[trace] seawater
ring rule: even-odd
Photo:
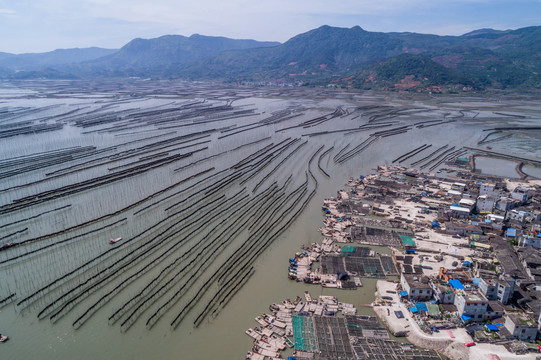
[[[380,164],[388,165],[395,158],[425,143],[433,144],[430,152],[443,145],[476,147],[485,134],[481,130],[489,126],[508,123],[509,119],[495,116],[492,110],[503,105],[478,98],[432,98],[408,95],[363,93],[318,93],[318,89],[290,93],[265,89],[251,90],[231,88],[227,90],[248,96],[235,104],[256,107],[258,112],[267,114],[293,106],[306,108],[304,118],[290,121],[295,123],[331,112],[338,106],[349,109],[367,105],[387,105],[397,108],[404,106],[426,110],[421,112],[404,113],[393,119],[407,124],[456,116],[457,121],[438,126],[419,128],[415,126],[406,133],[379,139],[363,152],[342,164],[335,164],[331,158],[349,142],[354,146],[365,140],[371,131],[350,134],[338,133],[310,138],[309,146],[303,148],[298,157],[305,160],[322,144],[336,148],[321,164],[332,177],[327,179],[313,165],[319,184],[316,195],[305,209],[256,261],[254,274],[215,318],[209,317],[198,327],[193,326],[193,316],[189,316],[173,331],[169,325],[169,319],[179,308],[172,308],[150,331],[144,327],[144,315],[125,333],[120,332],[118,325],[109,327],[107,319],[114,309],[141,287],[141,282],[158,272],[154,269],[103,307],[77,331],[71,326],[77,314],[71,313],[54,323],[36,318],[36,313],[44,304],[39,302],[21,312],[13,303],[0,309],[0,332],[10,336],[10,341],[0,345],[0,358],[5,359],[197,359],[241,359],[251,348],[252,341],[243,331],[256,325],[254,317],[267,311],[270,304],[298,296],[309,290],[313,297],[321,294],[338,296],[340,301],[352,303],[358,307],[359,313],[373,314],[371,309],[360,305],[373,302],[376,279],[362,279],[364,286],[356,291],[327,289],[292,281],[287,278],[288,259],[304,244],[321,241],[321,235],[317,230],[322,224],[321,204],[324,198],[335,196],[338,189],[343,189],[348,178],[370,173]],[[0,222],[5,223],[55,207],[72,204],[71,211],[55,215],[54,221],[40,221],[40,226],[21,238],[50,233],[73,224],[75,216],[81,222],[119,208],[172,184],[174,173],[167,167],[166,177],[148,173],[138,178],[77,195],[2,218]],[[15,266],[0,268],[3,291],[26,291],[59,276],[91,256],[109,248],[106,237],[89,240],[88,253],[75,245],[62,247],[37,260],[31,259]],[[76,107],[96,106],[96,101],[111,102],[117,111],[137,107],[144,109],[176,101],[187,101],[194,98],[178,96],[163,98],[147,95],[114,105],[113,93],[102,92],[35,98],[36,94],[47,94],[47,87],[38,90],[6,89],[0,93],[4,107],[33,107],[55,105],[65,110]],[[135,138],[104,133],[83,134],[85,130],[68,123],[60,132],[18,136],[0,140],[0,160],[22,155],[79,145],[111,146]],[[286,136],[299,137],[311,132],[353,127],[368,121],[366,117],[353,121],[351,116],[308,129],[296,128],[283,132],[277,131],[287,125],[280,124],[227,138],[220,143],[213,134],[210,153],[216,153],[268,135],[281,142]],[[136,233],[163,216],[151,209],[128,226],[112,229],[110,235]],[[253,152],[253,146],[233,154],[195,167],[194,171],[213,166],[219,168],[232,164]],[[277,180],[294,173],[297,184],[304,180],[304,163],[288,163],[274,176]],[[509,100],[507,107],[520,106],[534,123],[541,112],[541,102],[530,99],[526,110],[523,103]],[[56,187],[60,183],[45,183],[10,192],[10,196],[19,197]],[[41,178],[41,171],[0,181],[3,188]],[[75,173],[61,180],[63,185],[100,175],[99,169],[92,169],[82,174]],[[257,118],[244,118],[230,122],[239,125],[255,122]],[[77,307],[83,309],[91,304],[95,294]],[[522,139],[516,139],[517,148],[529,148]],[[210,127],[204,124],[195,126],[189,130],[203,130]],[[207,89],[203,89],[196,97],[204,99]],[[507,151],[493,142],[494,151]],[[1,203],[5,204],[13,200],[3,197]],[[469,111],[461,117],[460,110]]]

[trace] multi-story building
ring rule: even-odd
[[[479,193],[481,196],[484,195],[493,196],[494,194],[495,189],[495,185],[491,183],[484,183],[480,185]]]
[[[530,193],[530,189],[525,187],[519,186],[517,186],[513,191],[511,194],[512,198],[517,200],[522,204],[524,204],[529,198]]]
[[[525,223],[523,222],[527,219],[525,218],[530,215],[528,212],[516,209],[512,209],[506,213],[506,220],[514,220],[520,223]]]
[[[476,204],[476,208],[479,213],[484,212],[492,212],[495,204],[495,199],[491,196],[486,195],[482,195],[478,197]]]
[[[480,278],[479,285],[479,289],[482,294],[489,300],[497,300],[505,305],[512,296],[514,290],[515,280],[508,275],[504,274],[499,276],[490,276],[484,275]]]

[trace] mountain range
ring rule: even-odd
[[[346,28],[323,26],[294,37],[283,43],[228,39],[223,37],[168,35],[153,39],[134,39],[118,50],[96,48],[57,50],[48,53],[19,55],[0,53],[0,77],[6,79],[47,78],[149,77],[154,78],[180,78],[190,80],[215,80],[239,82],[283,82],[371,89],[429,90],[438,91],[445,89],[541,89],[541,26],[529,27],[513,30],[480,29],[460,36],[443,36],[403,32],[382,33],[366,31],[360,27]]]

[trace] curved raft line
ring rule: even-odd
[[[138,298],[146,295],[173,269],[183,260],[188,256],[198,247],[200,247],[204,240],[201,240],[190,248],[164,268],[146,287],[133,297],[122,307],[109,318],[109,323],[112,324],[122,316],[131,302],[132,303]],[[140,274],[151,268],[155,262],[161,260],[161,256],[148,264],[140,270],[123,281],[110,291],[104,295],[84,312],[81,316],[74,321],[73,326],[77,329],[96,311],[111,299],[115,295],[139,277]],[[161,254],[166,257],[171,255],[173,250],[180,244],[188,241],[196,234],[193,232],[179,240]],[[207,232],[203,239],[206,239],[223,225],[229,219],[225,218],[217,227]],[[246,204],[242,199],[246,199],[247,195],[232,204],[232,210],[237,209]],[[200,260],[196,255],[192,261]],[[213,244],[205,246],[205,248]]]
[[[143,298],[151,293],[151,292],[159,283],[162,280],[175,268],[178,262],[182,260],[199,246],[199,244],[195,244],[188,250],[178,257],[162,270],[158,276],[154,277],[152,281],[137,294],[125,303],[109,317],[109,323],[113,324],[123,316],[128,311],[140,301],[139,298]],[[243,217],[242,212],[239,212],[236,219],[225,217],[216,227],[216,228],[208,232],[203,238],[206,242],[212,233],[214,239],[204,248],[207,248],[215,244],[221,236],[219,230],[225,227],[224,234],[231,230]],[[272,191],[276,186],[273,183],[269,188],[253,199],[246,204],[239,203],[233,205],[237,207],[232,208],[234,214],[238,214],[236,210],[247,209],[248,212],[254,207],[259,205],[260,201],[257,197],[264,196],[268,191]],[[159,293],[163,292],[163,289],[172,284],[175,279],[185,270],[181,270],[170,279],[167,283],[145,300],[146,303]]]
[[[326,155],[330,153],[334,148],[334,146],[333,146],[327,150],[323,153],[321,154],[318,160],[318,167],[321,172],[326,176],[329,178],[330,178],[330,176],[321,166],[321,161],[324,157]]]
[[[27,302],[40,293],[58,284],[60,281],[65,280],[83,270],[90,265],[94,263],[98,260],[107,255],[112,255],[119,250],[124,247],[128,247],[131,243],[133,241],[151,231],[152,231],[171,219],[165,218],[132,238],[124,241],[117,246],[102,253],[73,270],[43,287],[31,295],[24,299],[20,301],[17,305],[21,305],[25,302]],[[189,218],[191,216],[187,216],[179,221],[183,221]],[[170,215],[170,217],[183,212],[181,211],[174,214]],[[165,191],[168,189],[165,189],[154,194],[154,195]],[[169,188],[172,188],[180,183],[178,183]],[[175,224],[173,225],[168,228],[173,228]],[[129,207],[133,207],[133,204],[129,206]],[[141,203],[141,201],[135,204]],[[203,173],[207,171],[201,172]]]
[[[147,201],[188,181],[196,178],[215,169],[215,168],[211,168],[185,178],[174,184],[166,188],[156,192],[148,196],[117,211],[102,216],[57,232],[40,236],[35,238],[25,240],[11,245],[10,247],[15,247],[43,240],[85,227],[100,221],[103,221],[117,215],[119,215],[142,204]],[[9,258],[1,262],[0,264],[7,263],[13,259],[20,258],[28,255],[23,254],[14,258]],[[112,249],[113,251],[124,245],[125,242]],[[63,243],[63,240],[62,240],[57,243]]]
[[[160,288],[155,291],[136,307],[123,322],[121,325],[121,330],[126,331],[148,307],[154,304],[156,298],[162,296],[167,292],[185,275],[190,271],[194,274],[199,273],[206,270],[211,262],[221,253],[225,246],[243,230],[242,222],[245,218],[243,212],[239,212],[233,220],[231,226],[227,227],[222,234],[218,234],[214,233],[214,238],[209,245],[200,250],[198,254],[194,255],[193,259],[182,268],[164,284]],[[184,283],[180,289],[172,295],[166,303],[161,306],[147,322],[147,326],[151,328],[150,322],[159,318],[159,316],[171,306],[182,296],[184,292],[189,290],[197,278],[193,276],[189,276],[188,280]],[[249,207],[243,206],[242,208],[248,211],[257,206],[259,201],[255,200]],[[224,219],[219,226],[227,226],[231,219]],[[114,318],[118,318],[121,314],[114,315]],[[215,245],[218,240],[222,240],[219,244]],[[195,264],[200,266],[194,270]],[[213,250],[208,252],[207,247]],[[225,238],[223,237],[229,233]]]
[[[57,313],[58,315],[58,311],[56,314],[53,314],[52,319],[53,320],[56,318],[54,317],[58,317]]]
[[[218,292],[214,295],[205,308],[195,319],[194,324],[197,327],[214,307],[213,314],[215,316],[220,305],[223,304],[227,295],[234,291],[238,291],[239,285],[235,286],[224,295],[223,294],[228,290],[228,286],[234,280],[236,276],[230,274],[232,269],[240,266],[242,259],[245,259],[244,264],[236,273],[237,274],[241,272],[262,253],[263,250],[282,232],[290,225],[293,218],[290,222],[286,222],[287,226],[278,226],[283,220],[295,207],[293,206],[285,206],[288,201],[297,191],[302,190],[296,198],[292,202],[292,204],[298,204],[305,195],[307,190],[304,184],[302,186],[289,195],[287,199],[276,208],[286,208],[279,216],[270,216],[259,228],[254,234],[254,238],[267,239],[257,248],[258,243],[254,242],[238,256],[230,257],[229,261],[234,263],[229,266],[227,271],[218,276],[218,282],[223,284]],[[310,165],[317,155],[324,147],[323,145],[313,154],[308,163],[308,173],[316,185],[307,199],[303,201],[300,208],[297,212],[297,214],[301,212],[315,194],[317,190],[317,181],[310,169]],[[174,327],[178,326],[179,320],[179,316],[170,324]],[[278,227],[277,231],[269,236],[270,232]],[[270,214],[276,214],[273,210]],[[208,288],[209,284],[204,284]],[[274,218],[273,222],[268,224]],[[226,268],[223,265],[221,269]],[[221,298],[221,301],[217,301]]]
[[[119,261],[111,265],[101,272],[92,277],[88,280],[67,292],[47,306],[37,316],[41,318],[49,313],[54,312],[50,317],[51,321],[54,322],[64,315],[66,311],[71,309],[76,305],[75,300],[82,301],[81,297],[88,294],[92,291],[95,291],[98,285],[103,286],[107,280],[111,280],[115,277],[120,276],[119,271],[133,267],[147,256],[146,251],[142,251],[133,258],[130,259],[129,256],[150,243],[155,241],[162,236],[167,240],[159,242],[157,245],[162,247],[174,235],[185,229],[183,228],[165,236],[165,234],[168,230],[174,228],[175,224],[166,229],[146,243],[131,252],[121,260],[125,260],[123,264]],[[232,199],[226,199],[221,202],[217,208],[210,209],[202,216],[215,216],[220,208],[227,204]],[[79,290],[78,294],[72,294],[76,290],[80,289],[91,281],[89,280],[98,280],[94,283],[90,283],[86,288]],[[157,261],[168,253],[164,252],[151,263],[155,265]],[[189,225],[197,224],[200,219],[195,219]],[[200,209],[214,204],[211,201],[208,205],[203,205]],[[68,298],[59,305],[57,303],[65,298]],[[110,275],[103,274],[110,271]],[[235,197],[241,193],[240,192],[235,195]],[[224,198],[223,194],[220,198]]]
[[[151,328],[165,312],[182,296],[184,290],[188,290],[191,286],[194,279],[192,276],[189,280],[162,305],[158,309],[147,321],[147,327]],[[242,231],[243,231],[243,226],[237,226],[233,232],[227,238],[222,241],[222,244],[228,242]],[[260,209],[269,206],[265,206],[265,203],[269,201],[273,197],[269,196],[264,196],[262,199],[263,203],[261,204],[258,202],[254,203],[254,207]],[[235,222],[240,221],[238,220],[242,219],[246,217],[241,213]],[[216,255],[216,251],[214,251],[208,255],[211,258]],[[216,278],[214,276],[210,278]],[[251,211],[252,208],[248,209]]]

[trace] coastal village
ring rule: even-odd
[[[254,347],[246,357],[250,359],[281,358],[281,351],[290,348],[287,359],[441,359],[539,359],[541,331],[541,182],[534,180],[511,180],[469,171],[466,159],[459,159],[457,168],[432,174],[395,165],[378,167],[373,173],[349,179],[346,188],[337,192],[336,198],[325,199],[322,209],[325,215],[323,225],[319,230],[323,236],[322,242],[306,245],[289,259],[287,270],[289,279],[322,287],[353,290],[363,286],[361,278],[377,278],[376,300],[371,304],[381,323],[374,317],[356,314],[355,304],[346,304],[329,295],[313,299],[307,291],[303,299],[299,297],[269,306],[270,313],[257,317],[258,327],[247,330],[247,334],[254,338]],[[408,338],[409,344],[391,339],[389,332],[394,336]],[[370,246],[386,247],[389,251],[375,251]]]

